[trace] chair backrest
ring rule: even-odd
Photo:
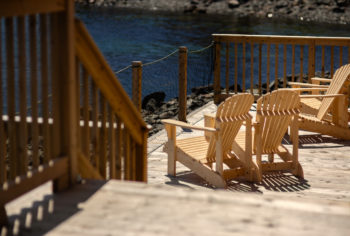
[[[251,119],[249,112],[252,105],[254,101],[253,95],[246,93],[244,94],[238,94],[228,98],[222,103],[219,106],[216,113],[216,123],[220,121],[220,134],[222,138],[222,150],[224,154],[231,150],[232,145],[234,140],[242,125],[243,121],[247,119]],[[216,151],[216,137],[213,135],[210,140],[209,147],[207,153],[207,158],[210,160],[214,160]]]
[[[256,141],[257,135],[260,135],[262,148],[262,153],[272,153],[277,151],[279,145],[280,145],[289,125],[290,125],[293,115],[297,115],[300,111],[300,97],[296,92],[288,90],[277,90],[269,93],[258,99],[257,104],[257,113],[256,120],[258,123],[259,131],[256,130],[255,134],[254,143],[254,148],[256,151]]]
[[[326,94],[339,94],[345,82],[348,78],[350,74],[350,64],[347,64],[337,69],[335,73],[327,91]],[[317,116],[318,119],[322,120],[327,113],[331,106],[331,105],[335,99],[335,97],[328,97],[330,98],[325,98],[323,99],[319,110]]]

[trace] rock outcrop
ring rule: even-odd
[[[346,24],[350,23],[350,0],[268,0],[264,1],[260,0],[76,0],[77,4],[88,6],[110,7],[147,10],[156,11],[164,11],[181,12],[189,14],[227,14],[234,15],[238,17],[251,16],[266,18],[281,18],[305,21],[323,22],[341,24]]]

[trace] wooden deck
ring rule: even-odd
[[[9,235],[13,232],[18,235],[169,235],[230,235],[234,234],[245,235],[259,234],[268,235],[350,235],[350,142],[337,140],[326,136],[313,135],[301,131],[299,157],[304,170],[305,180],[300,180],[289,174],[281,173],[266,175],[262,184],[252,184],[236,181],[230,183],[228,190],[215,190],[183,166],[178,165],[178,174],[177,178],[166,176],[167,166],[166,154],[161,151],[166,135],[164,130],[149,140],[148,161],[148,184],[113,181],[88,181],[68,191],[52,195],[49,183],[27,194],[6,206],[12,224],[8,232],[2,231],[2,235]],[[202,124],[203,113],[215,111],[215,105],[210,104],[188,116],[189,123]],[[179,138],[197,135],[196,132],[186,132],[178,130]],[[292,147],[287,143],[287,149]]]

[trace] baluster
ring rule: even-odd
[[[129,134],[126,128],[124,127],[123,133],[123,137],[124,143],[123,141],[124,147],[123,146],[124,152],[124,180],[130,180],[130,151],[129,153],[130,147],[130,139]]]
[[[267,72],[266,85],[266,89],[267,93],[269,92],[270,88],[269,89],[270,75],[270,43],[268,43],[267,46]]]
[[[27,108],[26,83],[26,49],[25,42],[26,44],[25,31],[25,18],[26,17],[22,16],[17,18],[18,36],[18,48],[19,70],[19,86],[20,108],[20,123],[18,133],[19,140],[18,151],[18,159],[19,157],[18,163],[19,163],[17,171],[23,176],[27,171],[28,164],[27,155],[27,125],[26,120],[27,112]]]
[[[109,166],[110,164],[109,173],[110,179],[116,179],[116,134],[115,129],[116,131],[115,122],[115,116],[112,109],[110,105],[108,105],[109,123],[108,135],[109,151]]]
[[[238,43],[235,43],[234,47],[235,59],[235,75],[234,88],[236,95],[238,92]]]
[[[47,27],[48,17],[45,13],[40,16],[41,42],[41,69],[42,91],[42,98],[43,128],[43,137],[44,159],[44,163],[48,163],[50,159],[52,159],[51,153],[50,140],[51,137],[49,127],[49,96],[48,89],[49,91],[48,74],[48,69],[49,71],[48,64],[48,34]]]
[[[32,152],[33,168],[37,168],[40,163],[38,150],[39,146],[39,141],[38,118],[38,84],[37,61],[37,33],[36,29],[37,21],[36,15],[31,15],[30,18],[30,57],[31,81],[30,79],[31,87],[31,107],[32,127],[31,131],[32,147]]]
[[[291,79],[293,83],[295,80],[295,46],[293,43],[292,48],[292,77]]]
[[[6,181],[7,177],[6,158],[6,149],[7,151],[6,145],[6,141],[5,128],[3,120],[3,101],[4,103],[3,96],[4,98],[3,89],[3,77],[1,72],[0,75],[0,184],[2,184]],[[3,54],[2,49],[3,42],[2,41],[2,37],[0,37],[0,71],[2,71],[2,58]],[[0,19],[0,32],[2,32],[2,23]]]
[[[82,135],[82,149],[84,154],[88,159],[90,156],[90,119],[89,98],[89,91],[90,87],[89,82],[89,77],[88,73],[85,68],[85,67],[82,68],[83,84],[83,115],[84,123]]]
[[[343,47],[341,46],[339,46],[339,66],[340,68],[343,64]]]
[[[244,92],[246,92],[246,88],[245,75],[245,68],[246,52],[246,44],[244,41],[242,44],[243,55],[242,62],[242,88],[243,93]]]
[[[116,121],[117,126],[116,131],[116,168],[116,179],[121,179],[122,177],[122,155],[123,157],[122,150],[122,138],[123,134],[122,129],[122,124],[119,118],[117,117],[116,116],[117,123]]]
[[[259,43],[259,83],[258,81],[259,85],[259,96],[263,95],[262,94],[262,45],[263,44]]]
[[[93,155],[93,162],[97,170],[99,170],[100,169],[99,164],[98,152],[99,148],[99,138],[98,119],[98,98],[97,89],[95,83],[92,83],[92,121],[93,125],[92,130],[92,135]]]
[[[300,71],[299,78],[299,82],[303,82],[303,68],[304,52],[304,45],[300,45]]]
[[[279,84],[278,77],[278,59],[279,49],[279,45],[277,44],[275,44],[275,81],[274,88],[277,89],[278,87],[278,82]]]
[[[99,140],[100,146],[99,156],[100,160],[99,162],[100,164],[100,172],[103,177],[106,178],[106,165],[107,159],[106,152],[107,146],[106,148],[107,143],[106,126],[106,117],[107,119],[106,110],[106,104],[104,96],[100,93],[100,109],[101,115],[99,123],[100,122],[101,123],[100,128],[100,142]]]
[[[325,75],[325,46],[322,46],[322,53],[321,60],[322,60],[321,64],[322,62],[321,67],[321,74],[322,72],[321,76],[324,77]]]
[[[15,120],[15,85],[14,62],[14,32],[13,17],[9,18],[6,18],[6,49],[7,59],[6,57],[7,65],[7,86],[8,86],[7,90],[8,98],[7,96],[8,104],[8,134],[9,142],[10,174],[10,180],[14,180],[17,175],[17,164],[18,164],[16,160],[17,156],[16,143]]]
[[[227,43],[226,46],[226,74],[225,72],[226,78],[226,94],[229,94],[229,43]]]
[[[331,73],[330,71],[331,75],[331,78],[333,78],[334,68],[334,46],[331,46]]]
[[[250,90],[251,94],[253,94],[254,80],[254,43],[251,43],[251,56],[250,54],[251,60],[251,66],[250,81]]]
[[[286,73],[288,72],[286,72],[287,56],[287,46],[285,43],[283,46],[283,88],[286,88],[287,80]]]

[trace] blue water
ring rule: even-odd
[[[300,21],[288,21],[267,19],[245,18],[237,18],[229,16],[209,15],[190,15],[119,10],[113,9],[77,9],[77,16],[83,21],[113,70],[118,71],[131,64],[132,61],[140,61],[147,63],[163,57],[176,50],[181,45],[187,46],[189,50],[195,50],[209,45],[212,39],[210,34],[217,33],[249,34],[268,35],[336,36],[350,37],[350,27],[345,25],[318,24]],[[142,88],[143,96],[155,91],[165,91],[168,99],[177,96],[177,66],[178,55],[175,54],[163,62],[144,67]],[[189,88],[209,83],[212,78],[212,72],[210,67],[211,59],[210,49],[201,54],[189,56]],[[131,68],[117,75],[127,92],[131,95]],[[274,48],[271,48],[271,55],[274,55]],[[330,50],[326,48],[326,58]],[[296,47],[296,56],[300,50]],[[304,73],[307,68],[307,64],[304,65]],[[347,53],[342,56],[347,59]],[[271,61],[271,66],[274,66],[274,61]],[[284,50],[280,46],[280,53]],[[249,70],[249,63],[247,63],[247,70]],[[249,87],[249,80],[245,86]],[[306,58],[303,63],[308,63]],[[303,51],[307,53],[307,47]],[[291,69],[287,68],[287,74]],[[246,53],[249,53],[249,46]],[[283,73],[281,68],[279,73]],[[275,73],[271,69],[271,74]]]

